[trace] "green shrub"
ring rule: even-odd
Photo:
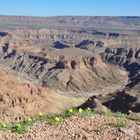
[[[119,122],[111,122],[110,125],[117,127],[125,127],[126,126],[125,122],[121,122],[123,121]]]
[[[114,113],[114,116],[121,118],[127,118],[127,114],[125,114],[121,112],[118,112]]]
[[[15,132],[19,134],[24,134],[28,132],[28,125],[24,125],[18,124],[19,125],[16,124],[12,126],[11,129],[12,132]]]

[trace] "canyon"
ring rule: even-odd
[[[130,110],[135,113],[140,112],[140,50],[140,17],[47,17],[32,17],[0,16],[0,85],[0,121],[7,120],[20,120],[20,118],[32,116],[41,111],[45,113],[57,113],[71,106],[79,106],[83,104],[87,107],[96,98],[105,106],[114,111],[121,111],[128,114]],[[121,105],[121,98],[126,98],[122,101],[126,103],[127,109]],[[114,107],[114,102],[118,102],[116,109]],[[90,97],[92,100],[88,101]]]

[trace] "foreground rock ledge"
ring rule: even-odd
[[[92,116],[87,116],[83,117],[73,116],[64,121],[60,126],[51,126],[45,122],[39,122],[32,127],[30,129],[29,133],[22,135],[16,134],[9,131],[0,131],[0,139],[3,140],[74,140],[72,139],[81,140],[99,140],[114,140],[112,139],[121,140],[129,140],[127,139],[139,140],[140,134],[140,123],[138,122],[131,121],[126,119],[122,119],[114,117],[102,116],[98,115],[94,115]],[[120,128],[109,125],[109,123],[116,122],[118,122],[121,121],[125,122],[126,126],[124,128]]]

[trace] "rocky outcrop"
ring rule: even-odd
[[[18,74],[14,71],[7,69],[9,68],[4,68],[0,65],[1,66],[0,77],[0,88],[1,86],[0,93],[0,122],[9,122],[17,121],[21,119],[30,117],[38,114],[38,112],[43,112],[44,114],[51,113],[59,113],[63,110],[75,104],[79,105],[80,104],[84,101],[84,98],[77,97],[77,98],[60,95],[49,89],[40,87],[33,84],[33,81],[29,80],[27,76],[18,73]],[[74,104],[73,100],[74,101],[76,102]]]
[[[41,110],[43,110],[44,105],[45,107],[45,102],[41,99],[46,98],[47,98],[45,94],[43,93],[47,92],[46,93],[48,92],[47,89],[45,91],[44,89],[35,87],[30,84],[25,80],[21,79],[23,78],[19,76],[17,78],[17,75],[11,72],[8,72],[8,70],[3,70],[5,69],[1,68],[0,75],[0,88],[1,86],[0,95],[0,123],[2,120],[7,121],[19,120],[24,117],[25,118],[31,115],[33,115]]]
[[[101,101],[96,98],[96,96],[92,96],[94,97],[88,99],[86,102],[81,105],[77,107],[77,109],[81,108],[85,109],[89,108],[93,111],[100,114],[101,113],[105,113],[105,114],[109,111],[107,107],[102,104]]]
[[[105,99],[109,98],[108,99],[110,98],[110,100],[106,100],[106,102],[104,98],[104,101],[102,103],[113,111],[115,112],[119,111],[125,113],[129,113],[130,110],[134,112],[140,112],[140,107],[139,109],[140,103],[140,98],[139,93],[135,93],[135,91],[129,91],[125,90],[127,91],[123,90],[125,91],[119,91],[112,94],[109,94],[107,98]]]
[[[70,46],[62,43],[58,41],[56,41],[53,46],[53,48],[60,49],[69,48]]]
[[[5,32],[0,32],[0,37],[3,37],[7,35],[9,33]]]
[[[118,65],[123,67],[129,72],[129,76],[130,80],[128,85],[127,86],[131,88],[133,87],[138,89],[140,81],[140,74],[139,76],[140,70],[140,60],[139,62],[140,58],[139,56],[140,54],[140,49],[138,48],[134,49],[136,48],[107,48],[104,53],[101,54],[101,56],[103,60],[112,64]]]
[[[91,47],[94,46],[95,42],[94,44],[94,41],[88,40],[84,40],[78,44],[75,45],[76,48],[87,49],[91,46]]]
[[[104,95],[99,95],[90,97],[87,101],[77,108],[82,108],[86,109],[88,106],[92,110],[99,113],[107,113],[108,109],[109,109],[114,112],[118,112],[127,113],[132,115],[132,113],[136,114],[136,113],[140,112],[140,95],[134,91],[130,90],[120,90],[122,91],[117,91],[113,93],[111,93]]]
[[[100,48],[104,47],[104,42],[100,41],[84,40],[74,46],[77,48],[93,51],[97,49],[95,48]]]

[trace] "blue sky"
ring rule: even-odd
[[[98,16],[140,16],[140,0],[0,0],[0,15],[22,15],[41,16],[52,16],[71,15],[75,15]]]

